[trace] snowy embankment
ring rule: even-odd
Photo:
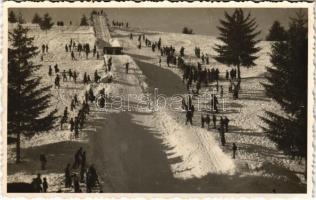
[[[54,27],[46,33],[40,30],[38,26],[34,25],[26,24],[27,27],[30,28],[29,36],[34,37],[34,45],[39,47],[39,51],[42,44],[48,44],[49,48],[49,52],[45,54],[43,62],[40,61],[40,54],[34,58],[34,62],[42,64],[42,67],[35,74],[42,77],[41,82],[43,86],[53,86],[55,75],[52,77],[48,76],[48,66],[51,65],[52,67],[57,63],[61,73],[64,69],[68,72],[69,69],[76,70],[78,73],[79,84],[76,84],[72,81],[61,81],[61,88],[59,89],[52,87],[51,92],[53,96],[50,109],[57,109],[59,115],[62,115],[65,107],[70,107],[70,102],[76,93],[80,102],[82,102],[84,98],[84,94],[93,84],[84,86],[80,83],[84,72],[93,77],[94,70],[99,70],[99,75],[102,77],[107,75],[102,71],[103,67],[103,60],[87,59],[85,59],[83,55],[80,56],[76,54],[78,60],[74,61],[71,60],[70,53],[66,53],[64,49],[65,44],[69,43],[71,39],[77,43],[88,43],[93,47],[95,41],[94,34],[92,27],[80,27],[76,26]],[[74,140],[73,134],[68,129],[64,130],[58,130],[59,124],[58,122],[56,129],[45,133],[39,133],[30,138],[21,136],[21,148],[26,148],[40,146],[70,140]],[[76,116],[77,111],[70,112],[70,117]],[[85,136],[75,140],[84,141]],[[11,28],[15,28],[14,27],[11,23]],[[9,151],[13,149],[8,148]]]
[[[158,122],[158,125],[162,133],[161,138],[163,139],[164,143],[173,148],[167,151],[166,153],[169,159],[180,157],[182,161],[171,165],[172,173],[173,171],[175,177],[184,179],[197,177],[198,178],[202,177],[210,173],[213,174],[233,174],[235,171],[235,165],[231,157],[223,152],[213,135],[209,132],[207,130],[192,126],[185,127],[184,124],[181,124],[172,118],[168,111],[161,110],[156,113],[156,118]]]

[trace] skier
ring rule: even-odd
[[[48,44],[45,45],[46,53],[48,53]]]
[[[65,51],[68,52],[68,45],[66,43],[65,47]]]

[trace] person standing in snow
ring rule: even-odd
[[[225,129],[225,132],[228,132],[228,125],[230,120],[225,116],[223,120],[224,125]]]
[[[205,115],[201,114],[201,128],[204,128],[204,122],[205,124],[204,116]]]
[[[76,174],[74,174],[73,179],[74,191],[75,193],[79,193],[80,191],[80,187],[79,180]]]
[[[52,76],[52,68],[50,64],[49,66],[49,70],[48,75],[51,76]]]
[[[79,136],[79,122],[77,117],[75,117],[74,126],[74,130],[75,138],[78,138]]]
[[[43,185],[42,183],[43,188],[43,192],[46,193],[48,188],[48,185],[47,180],[44,176],[43,181]]]
[[[186,126],[188,122],[192,125],[193,125],[192,120],[192,111],[191,110],[187,110],[186,115],[186,124],[185,122]]]
[[[72,98],[70,106],[70,109],[72,112],[75,108],[76,107],[73,99]]]
[[[63,116],[67,121],[68,118],[68,107],[65,107],[64,111]]]
[[[127,62],[125,65],[126,74],[128,74],[129,67],[129,63]]]
[[[70,81],[72,77],[73,79],[73,74],[71,69],[68,70],[69,79]]]
[[[224,128],[223,124],[221,124],[219,130],[220,138],[222,147],[223,145],[224,147],[226,143],[225,134]]]
[[[98,74],[97,70],[95,70],[94,77],[95,83],[99,83],[98,82],[100,78],[100,76]]]
[[[58,64],[56,64],[55,63],[54,68],[56,74],[60,72],[59,71]]]
[[[93,57],[95,57],[97,51],[96,46],[97,45],[94,45],[93,52]]]
[[[216,123],[217,119],[215,114],[214,113],[212,118],[213,124],[213,128],[216,129]]]
[[[77,79],[77,72],[75,71],[74,70],[73,75],[74,83],[76,83]]]
[[[220,97],[223,98],[224,91],[223,90],[223,86],[221,84],[220,89]]]
[[[65,71],[64,69],[62,73],[63,79],[63,81],[67,81],[66,69]]]
[[[71,185],[72,180],[71,182],[70,168],[70,164],[68,163],[66,168],[65,171],[65,187],[67,188],[71,187],[72,183]]]
[[[74,128],[74,122],[72,117],[69,122],[70,126],[70,131],[73,132]]]
[[[43,43],[42,48],[42,54],[46,53],[45,52],[45,45]]]
[[[71,51],[71,58],[72,60],[76,60],[75,57],[74,53],[75,52]]]
[[[37,192],[42,192],[43,191],[42,187],[42,183],[41,174],[37,174],[37,178],[35,178],[35,182],[34,182],[37,189],[36,193]]]
[[[82,147],[80,147],[79,150],[77,150],[76,154],[75,152],[74,158],[73,169],[74,169],[78,168],[81,162],[82,154]]]
[[[210,117],[208,113],[205,118],[205,122],[207,125],[207,129],[209,129],[210,121]]]
[[[237,148],[236,144],[234,142],[232,147],[233,153],[233,159],[235,159]]]
[[[55,80],[55,88],[59,88],[58,89],[60,88],[60,78],[58,74],[57,73]]]
[[[46,53],[48,53],[48,44],[45,45]]]

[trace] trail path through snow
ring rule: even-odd
[[[135,192],[140,191],[162,191],[175,190],[174,178],[184,179],[204,176],[210,173],[230,173],[234,172],[234,164],[231,158],[222,152],[213,136],[204,132],[198,128],[185,128],[170,117],[168,113],[159,111],[155,114],[145,109],[149,106],[145,102],[138,99],[144,96],[144,89],[147,89],[146,85],[143,80],[145,78],[153,79],[153,77],[144,77],[144,66],[139,68],[139,63],[135,63],[133,59],[127,55],[112,56],[112,69],[116,79],[112,80],[116,88],[112,91],[112,95],[121,95],[124,104],[123,109],[116,112],[109,112],[108,114],[98,113],[99,119],[106,118],[101,122],[95,121],[96,133],[91,137],[93,153],[98,168],[104,168],[101,175],[107,184],[105,184],[105,190],[111,189],[114,190]],[[181,80],[177,79],[170,79],[168,71],[160,71],[156,73],[155,85],[159,82],[178,81],[179,88],[170,88],[170,94],[176,93],[180,91]],[[126,112],[126,103],[131,104],[133,106],[130,112]],[[125,73],[125,64],[129,62],[129,72]],[[171,138],[179,137],[178,143]],[[158,89],[165,90],[168,84]],[[136,95],[130,97],[127,101],[127,95]],[[105,60],[107,61],[110,55],[106,55]],[[178,127],[178,130],[174,130],[173,127]],[[98,26],[95,30],[99,30]]]

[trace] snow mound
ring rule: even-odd
[[[172,172],[176,178],[186,179],[195,177],[199,178],[210,173],[221,174],[233,174],[235,171],[235,164],[233,160],[221,150],[218,143],[215,139],[212,133],[200,128],[190,126],[186,127],[182,124],[179,123],[168,114],[167,111],[160,111],[155,114],[159,121],[158,125],[162,133],[161,137],[166,145],[169,147],[166,153],[168,158],[171,159],[181,161],[171,165]]]
[[[30,138],[26,138],[22,137],[21,140],[21,147],[23,148],[27,148],[40,146],[57,143],[72,140],[80,141],[82,142],[87,141],[87,139],[85,135],[81,135],[80,138],[76,139],[74,137],[74,133],[72,133],[69,129],[67,130],[52,131],[45,133],[39,133]],[[84,134],[84,132],[80,133],[83,134]]]
[[[41,178],[46,178],[49,187],[48,188],[48,192],[56,192],[61,189],[61,187],[63,183],[64,175],[61,173],[50,173],[48,174],[41,174]],[[7,181],[9,183],[13,183],[22,182],[31,183],[33,178],[35,178],[38,176],[35,174],[25,174],[24,172],[20,172],[12,175],[9,175]]]

